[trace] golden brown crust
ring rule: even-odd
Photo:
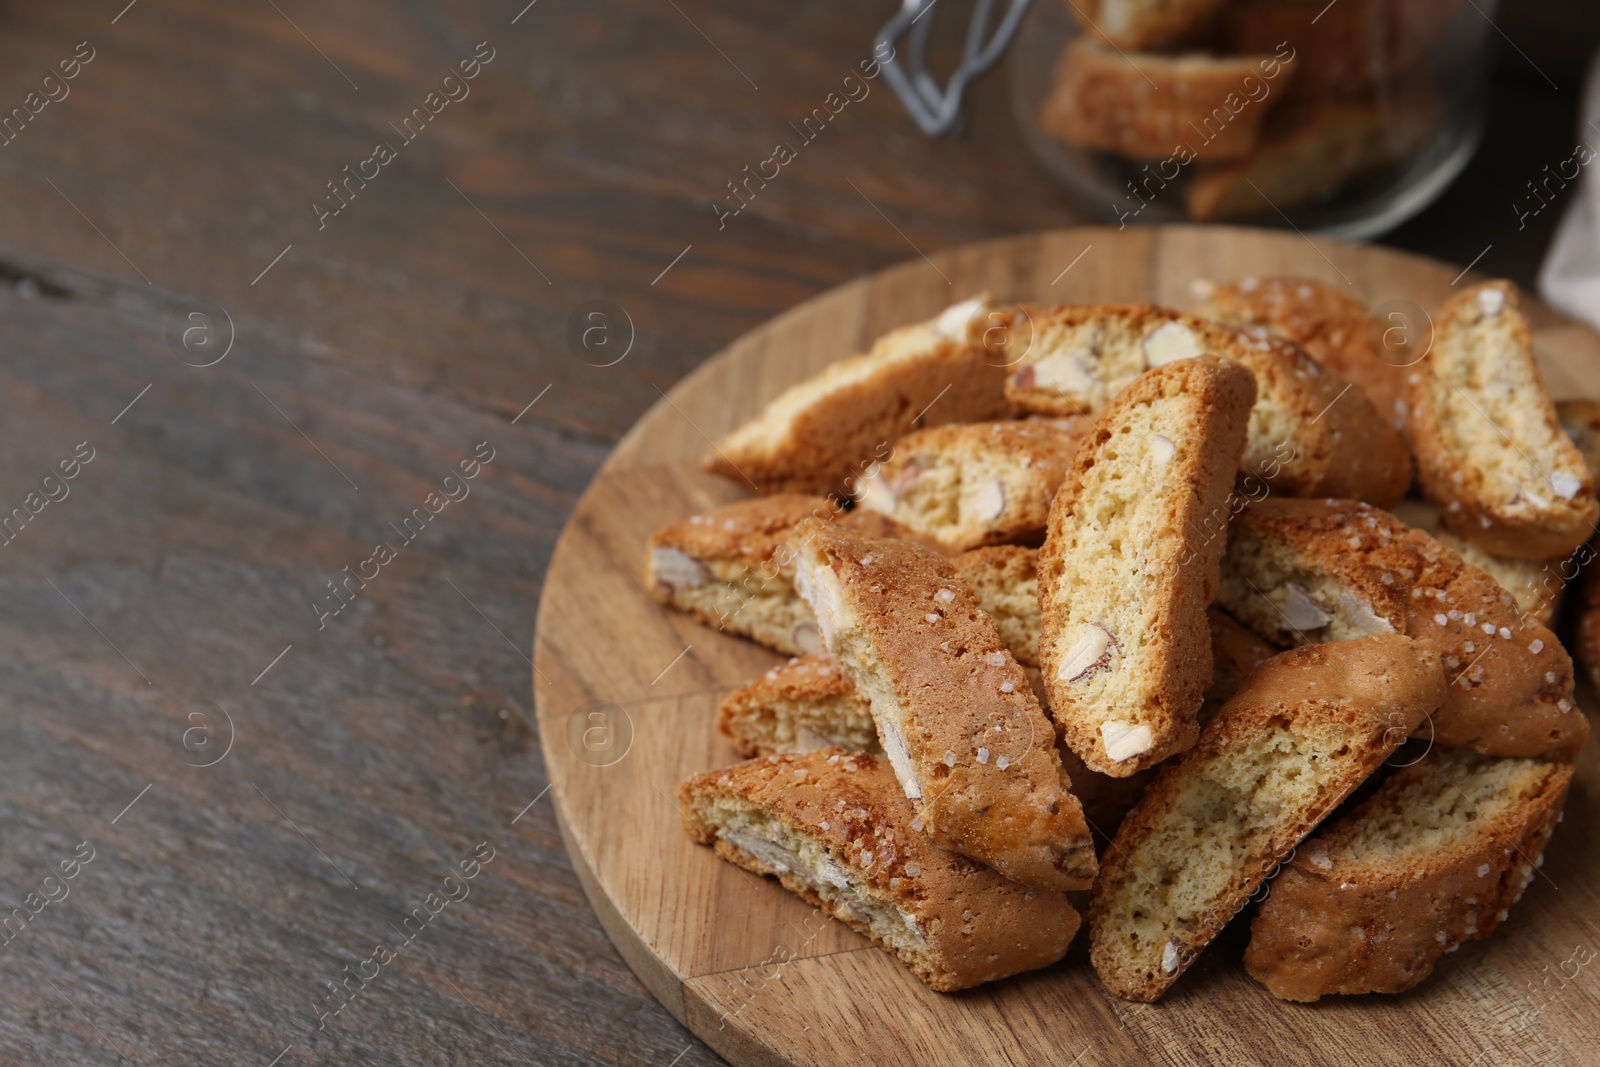
[[[1432,96],[1393,99],[1386,95],[1369,99],[1326,99],[1305,103],[1288,103],[1274,112],[1255,151],[1242,159],[1220,163],[1195,163],[1186,194],[1187,211],[1195,221],[1214,221],[1276,215],[1276,211],[1294,211],[1360,177],[1396,164],[1428,139],[1438,128],[1440,110]]]
[[[1255,392],[1255,376],[1237,364],[1204,356],[1171,362],[1138,378],[1099,416],[1053,504],[1047,538],[1038,560],[1042,625],[1039,655],[1052,710],[1068,745],[1093,770],[1126,777],[1190,746],[1198,733],[1196,714],[1212,676],[1206,608],[1216,594],[1222,540],[1198,536],[1201,518],[1224,505],[1235,473]],[[1147,449],[1164,442],[1157,459]]]
[[[1412,465],[1403,441],[1391,424],[1382,418],[1367,396],[1335,371],[1313,359],[1302,346],[1290,339],[1235,330],[1236,345],[1225,351],[1226,356],[1249,367],[1256,375],[1261,399],[1252,413],[1251,446],[1247,450],[1246,465],[1267,482],[1273,491],[1292,496],[1357,498],[1387,509],[1403,498],[1412,480]],[[1271,457],[1266,455],[1265,443],[1279,443]]]
[[[1253,923],[1245,963],[1249,973],[1282,1000],[1313,1001],[1330,994],[1398,993],[1426,979],[1439,958],[1465,942],[1492,934],[1530,882],[1561,812],[1573,765],[1506,759],[1440,749],[1392,775],[1372,797],[1304,843],[1273,884]],[[1411,839],[1393,841],[1397,832]]]
[[[1054,87],[1039,111],[1041,128],[1068,143],[1137,160],[1160,161],[1173,156],[1179,145],[1196,145],[1199,158],[1224,161],[1250,152],[1269,107],[1264,97],[1246,100],[1246,85],[1262,86],[1266,64],[1275,66],[1274,91],[1278,91],[1292,79],[1293,62],[1282,63],[1271,55],[1243,55],[1218,58],[1202,55],[1117,54],[1082,36],[1069,40],[1058,65]]]
[[[905,963],[933,990],[954,991],[1053,963],[1064,955],[1081,922],[1063,894],[1024,887],[973,861],[935,846],[913,827],[916,815],[885,760],[867,754],[828,749],[810,753],[778,755],[696,775],[679,785],[678,794],[687,831],[697,842],[713,845],[722,857],[755,873],[776,875],[785,887],[865,935]],[[792,839],[814,845],[850,889],[779,866],[741,846],[739,835],[723,836],[731,822],[753,815],[765,816]],[[882,909],[880,922],[862,921],[873,904]],[[909,937],[891,927],[898,918],[912,931]]]
[[[1443,697],[1444,683],[1437,655],[1398,635],[1382,634],[1358,640],[1296,649],[1268,660],[1211,720],[1196,746],[1165,767],[1117,832],[1090,902],[1091,958],[1104,985],[1119,997],[1149,1001],[1159,997],[1264,881],[1278,861],[1369,776]]]
[[[791,561],[785,539],[789,530],[805,517],[834,522],[868,536],[925,540],[920,535],[877,513],[846,512],[826,497],[797,494],[779,494],[734,502],[657,531],[650,539],[647,553],[645,583],[654,598],[719,630],[749,638],[787,655],[803,655],[821,648],[811,611],[793,590]]]
[[[795,658],[736,688],[718,704],[717,729],[741,757],[752,758],[785,752],[808,751],[835,746],[851,751],[880,751],[867,700],[861,697],[829,652],[822,651]]]
[[[1410,410],[1405,433],[1416,459],[1418,484],[1450,530],[1498,555],[1530,559],[1564,556],[1590,537],[1600,516],[1593,475],[1559,424],[1555,407],[1547,398],[1535,358],[1531,330],[1521,311],[1518,287],[1498,280],[1469,288],[1450,298],[1438,311],[1431,350],[1412,368],[1407,380]]]
[[[1388,360],[1373,347],[1370,336],[1367,303],[1343,289],[1313,278],[1282,276],[1249,277],[1234,282],[1212,286],[1195,312],[1225,324],[1261,328],[1302,345],[1309,355],[1364,392],[1382,419],[1397,428],[1404,422],[1405,366],[1414,358],[1408,350],[1395,352]],[[1396,330],[1379,333],[1397,345],[1405,336]],[[1409,455],[1404,461],[1409,469]]]
[[[829,653],[823,652],[792,660],[737,688],[719,706],[717,727],[737,753],[746,758],[829,747],[830,739],[843,749],[883,755],[871,717],[870,702],[859,694]],[[1084,818],[1099,844],[1107,841],[1153,777],[1154,770],[1125,778],[1115,778],[1089,770],[1070,750],[1058,744],[1057,751],[1083,809]],[[1036,669],[1025,668],[1035,696],[1044,699]]]
[[[777,397],[754,419],[722,438],[702,462],[703,468],[766,493],[792,492],[849,495],[853,481],[873,463],[886,458],[893,441],[922,426],[996,419],[1012,414],[1003,394],[1004,367],[983,348],[987,305],[981,298],[949,310],[971,305],[971,313],[964,321],[946,321],[945,316],[896,330],[877,341],[868,353],[836,363]]]
[[[1086,888],[1097,870],[1090,836],[1054,748],[1054,732],[1029,689],[1028,680],[966,584],[946,560],[927,549],[901,541],[866,539],[832,525],[809,519],[794,529],[797,586],[814,609],[825,644],[871,704],[881,743],[935,842],[991,865],[1012,879],[1050,889]]]
[[[892,456],[869,469],[857,485],[858,511],[888,516],[949,553],[1042,535],[1052,499],[1080,440],[1088,431],[1088,419],[1071,417],[1056,419],[1047,418],[941,426],[917,431],[895,442]]]
[[[1390,631],[1409,635],[1441,654],[1450,686],[1445,702],[1431,722],[1438,743],[1496,755],[1531,756],[1577,748],[1587,736],[1589,724],[1573,698],[1571,661],[1552,632],[1521,615],[1511,597],[1489,575],[1462,562],[1455,552],[1420,530],[1410,528],[1387,512],[1353,501],[1314,501],[1268,498],[1243,511],[1231,528],[1219,604],[1270,642],[1290,644],[1335,640],[1350,633]]]
[[[1239,465],[1241,475],[1267,482],[1273,492],[1302,496],[1346,495],[1388,506],[1402,497],[1411,479],[1410,464],[1399,436],[1377,413],[1368,399],[1334,371],[1313,359],[1292,340],[1210,321],[1161,306],[1104,304],[1046,308],[1023,305],[1009,313],[1009,335],[1030,340],[1006,382],[1007,395],[1020,409],[1040,413],[1099,412],[1148,368],[1184,356],[1205,354],[1247,366],[1257,377],[1257,399],[1249,419],[1246,446]]]
[[[728,560],[757,567],[779,557],[788,531],[798,522],[810,516],[833,522],[845,513],[839,505],[822,496],[793,493],[738,500],[658,530],[650,539],[650,547],[673,547],[699,560]]]
[[[1494,555],[1481,547],[1446,530],[1435,533],[1439,541],[1458,553],[1464,562],[1489,574],[1514,599],[1517,608],[1523,615],[1545,627],[1554,629],[1562,600],[1570,561],[1565,558],[1542,560],[1517,559]]]

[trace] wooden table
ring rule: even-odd
[[[976,87],[966,139],[927,142],[880,84],[722,228],[712,205],[858,62],[891,5],[501,2],[315,5],[299,0],[108,2],[0,7],[0,109],[19,107],[61,61],[93,56],[0,152],[0,516],[14,515],[0,551],[0,814],[6,827],[0,857],[0,1060],[21,1063],[715,1063],[640,987],[593,919],[556,834],[531,720],[528,649],[542,573],[570,506],[612,444],[667,386],[744,330],[828,286],[929,249],[1077,221],[1072,209],[1018,148],[1002,76]],[[1443,204],[1401,230],[1399,243],[1465,261],[1492,243],[1479,268],[1530,281],[1555,212],[1517,233],[1510,204],[1523,180],[1570,151],[1574,94],[1507,67],[1486,151]],[[575,338],[596,323],[610,330],[603,358]],[[322,199],[350,167],[347,202]],[[373,171],[378,140],[398,147]]]

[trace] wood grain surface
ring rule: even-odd
[[[0,0],[0,113],[9,114],[86,41],[95,58],[0,151],[0,504],[14,508],[82,441],[96,457],[0,554],[1,917],[87,839],[97,857],[4,948],[0,966],[0,1062],[24,1064],[608,1064],[692,1067],[718,1059],[656,1003],[610,944],[561,845],[528,697],[528,648],[547,562],[577,498],[616,441],[678,380],[743,332],[829,287],[925,251],[1077,221],[1076,211],[1021,149],[1002,70],[974,85],[961,138],[924,140],[881,85],[849,109],[722,229],[711,206],[860,60],[895,5],[796,4],[774,0],[397,0],[83,0],[47,4]],[[1561,204],[1518,228],[1511,206],[1527,181],[1571,153],[1581,61],[1600,18],[1574,0],[1543,0],[1494,13],[1506,36],[1484,150],[1443,200],[1390,240],[1530,284]],[[463,502],[451,505],[321,632],[313,605],[482,440],[499,450]],[[343,1013],[318,1030],[321,996],[483,839],[498,856]],[[495,51],[463,101],[450,104],[321,230],[310,207],[483,42]],[[210,701],[232,716],[236,743],[215,767],[182,744],[190,701]],[[191,340],[236,344],[213,368],[187,366],[167,338],[204,323]],[[571,323],[606,314],[605,357],[575,342]],[[962,16],[935,15],[934,62],[949,63]],[[1562,58],[1541,47],[1544,10],[1560,15]]]
[[[1100,989],[1080,944],[1057,967],[955,996],[931,993],[897,962],[778,886],[725,863],[684,834],[672,790],[684,776],[738,759],[713,727],[718,698],[783,658],[655,605],[641,582],[646,540],[653,530],[743,494],[738,485],[697,470],[708,442],[747,418],[776,393],[898,324],[928,318],[954,300],[985,290],[999,298],[1073,303],[1142,300],[1187,307],[1191,281],[1280,272],[1315,276],[1357,292],[1373,306],[1435,308],[1451,292],[1460,268],[1390,251],[1250,230],[1080,228],[978,244],[916,260],[829,291],[743,337],[666,395],[609,457],[558,544],[546,582],[535,645],[535,704],[558,814],[590,899],[625,958],[655,995],[705,1041],[739,1067],[867,1062],[1158,1064],[1349,1062],[1384,1065],[1585,1062],[1600,1035],[1600,996],[1581,968],[1600,951],[1600,857],[1596,787],[1600,764],[1590,746],[1541,876],[1501,932],[1446,959],[1429,983],[1402,997],[1333,998],[1315,1007],[1277,1002],[1243,973],[1237,923],[1157,1005],[1126,1004]],[[1556,396],[1600,395],[1600,336],[1537,305],[1530,310],[1549,387]]]

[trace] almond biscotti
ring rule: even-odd
[[[917,826],[917,815],[883,758],[827,748],[813,753],[775,756],[697,775],[679,785],[678,796],[688,834],[732,863],[758,874],[775,876],[786,888],[856,930],[899,959],[933,990],[954,991],[1052,964],[1064,955],[1081,921],[1064,894],[1021,885],[974,861],[935,846]]]
[[[1040,109],[1040,127],[1068,144],[1142,161],[1159,161],[1171,158],[1177,145],[1200,143],[1199,158],[1225,161],[1248,153],[1255,145],[1262,122],[1271,106],[1263,100],[1234,112],[1223,104],[1231,94],[1235,102],[1243,99],[1242,87],[1248,78],[1261,85],[1260,71],[1269,65],[1276,69],[1279,89],[1291,79],[1294,61],[1282,62],[1271,54],[1216,57],[1198,53],[1175,55],[1118,52],[1081,36],[1069,41],[1059,61],[1054,86]]]
[[[1330,994],[1399,993],[1427,979],[1438,959],[1467,941],[1485,938],[1497,928],[1533,878],[1561,812],[1573,764],[1489,757],[1461,750],[1436,749],[1388,778],[1374,795],[1303,843],[1277,878],[1252,924],[1245,964],[1249,973],[1282,1000],[1313,1001]]]
[[[645,581],[654,598],[719,630],[747,637],[780,652],[798,656],[822,648],[809,606],[793,591],[785,536],[796,523],[808,517],[840,523],[869,536],[918,538],[917,534],[874,512],[844,512],[827,498],[797,494],[780,494],[768,497],[737,501],[656,532],[649,541]]]
[[[1364,392],[1382,418],[1398,429],[1405,420],[1405,366],[1421,355],[1409,344],[1421,324],[1402,321],[1377,322],[1371,327],[1383,348],[1374,349],[1366,303],[1342,288],[1313,278],[1278,276],[1262,277],[1250,276],[1229,284],[1196,283],[1197,314],[1225,324],[1266,331],[1298,343],[1315,359]]]
[[[741,756],[748,758],[786,752],[806,752],[834,746],[852,751],[880,751],[869,705],[829,652],[814,652],[775,668],[735,689],[718,704],[717,729]]]
[[[870,704],[882,748],[933,842],[986,863],[1014,880],[1049,889],[1087,888],[1097,868],[1091,838],[1054,747],[1054,731],[1029,689],[1028,680],[954,567],[931,550],[903,541],[866,539],[832,524],[809,519],[794,530],[796,588],[812,607],[825,645]]]
[[[1362,783],[1443,699],[1445,685],[1437,655],[1405,637],[1383,634],[1359,640],[1292,650],[1264,663],[1209,723],[1196,746],[1165,767],[1118,830],[1090,901],[1091,959],[1102,982],[1118,997],[1146,1001],[1157,999],[1191,963],[1295,845]]]
[[[1335,642],[1387,631],[1409,635],[1440,654],[1450,685],[1445,701],[1431,721],[1431,736],[1442,744],[1504,756],[1531,756],[1574,749],[1587,737],[1589,723],[1575,704],[1571,661],[1553,633],[1522,615],[1512,597],[1487,574],[1464,563],[1450,548],[1382,510],[1352,501],[1316,501],[1267,498],[1240,513],[1230,528],[1217,604],[1262,637],[1280,645]]]
[[[868,700],[860,694],[829,653],[821,652],[793,659],[736,688],[718,704],[717,728],[734,750],[743,758],[816,750],[830,745],[882,755]],[[1109,838],[1153,776],[1153,770],[1128,777],[1112,777],[1091,770],[1068,749],[1058,744],[1058,752],[1097,843]],[[1202,724],[1229,699],[1256,667],[1278,651],[1216,609],[1208,609],[1214,659],[1214,679],[1199,715]],[[1042,703],[1046,700],[1038,670],[1024,666],[1031,688]],[[1034,630],[1037,635],[1037,599],[1033,600]],[[960,556],[950,562],[959,566]]]
[[[1222,539],[1198,534],[1200,519],[1225,504],[1244,444],[1245,428],[1255,396],[1255,377],[1240,365],[1210,357],[1179,360],[1142,375],[1098,417],[1052,507],[1047,537],[1038,561],[1041,616],[1040,661],[1053,715],[1069,747],[1092,769],[1115,776],[1130,775],[1192,745],[1198,731],[1196,715],[1212,677],[1206,609],[1216,594]]]
[[[1465,563],[1486,572],[1511,595],[1519,612],[1529,619],[1548,628],[1553,628],[1560,608],[1565,582],[1560,576],[1565,570],[1565,559],[1540,560],[1518,559],[1493,554],[1473,543],[1442,529],[1437,536],[1439,541],[1456,552]]]
[[[1085,29],[1121,49],[1151,49],[1176,44],[1204,30],[1227,0],[1079,0],[1071,5],[1071,9]]]
[[[1297,96],[1343,95],[1393,85],[1398,76],[1415,69],[1439,43],[1454,15],[1467,9],[1461,0],[1342,0],[1335,4],[1313,0],[1232,0],[1219,20],[1219,44],[1227,50],[1247,52],[1287,47],[1293,50],[1302,71],[1292,88]]]
[[[847,495],[856,477],[888,455],[892,442],[923,426],[991,420],[1008,416],[1012,409],[1003,394],[1004,366],[982,344],[990,306],[983,297],[953,305],[934,319],[897,329],[877,341],[868,353],[837,362],[771,400],[757,417],[721,439],[701,463],[707,470],[751,486],[761,493],[792,492]]]
[[[1335,371],[1313,359],[1299,344],[1285,338],[1235,330],[1235,345],[1220,353],[1250,368],[1257,377],[1259,399],[1252,413],[1242,472],[1262,478],[1274,492],[1292,496],[1355,498],[1388,508],[1403,498],[1413,479],[1412,465],[1400,434],[1379,413],[1368,397]]]
[[[1021,546],[1002,545],[977,549],[952,557],[950,562],[974,593],[980,606],[995,624],[1004,643],[1021,665],[1037,668],[1040,627],[1037,569],[1038,550]]]
[[[1304,105],[1287,104],[1274,112],[1256,150],[1240,160],[1218,163],[1196,163],[1185,196],[1189,217],[1202,222],[1258,217],[1278,218],[1277,211],[1291,211],[1318,200],[1358,178],[1394,165],[1428,140],[1437,130],[1441,111],[1431,98],[1412,100],[1373,97],[1369,99],[1329,99]]]
[[[827,652],[791,660],[734,690],[718,706],[718,729],[734,750],[746,759],[788,752],[806,752],[829,746],[830,739],[845,749],[883,755],[871,716],[871,706]],[[1067,749],[1058,747],[1058,754],[1098,845],[1109,839],[1142,792],[1153,772],[1120,779],[1092,772]],[[1024,668],[1036,697],[1042,695],[1036,670]]]
[[[915,432],[895,442],[892,456],[869,468],[857,484],[856,495],[859,505],[887,516],[934,541],[949,552],[959,552],[1041,533],[1047,519],[1050,503],[1089,424],[1086,418],[1061,418],[978,423],[933,427]]]
[[[1044,414],[1099,413],[1138,376],[1151,368],[1199,355],[1212,355],[1250,368],[1257,380],[1257,399],[1250,416],[1239,472],[1269,484],[1273,492],[1299,496],[1345,495],[1387,506],[1400,499],[1412,478],[1402,441],[1362,393],[1286,339],[1247,332],[1165,308],[1148,305],[1085,305],[1056,308],[1021,307],[1010,314],[1011,331],[1033,341],[1006,381],[1007,394],[1021,409]]]
[[[1405,432],[1417,461],[1417,478],[1424,495],[1439,508],[1443,523],[1458,535],[1500,555],[1538,560],[1563,555],[1588,540],[1600,515],[1592,473],[1558,421],[1535,362],[1531,330],[1520,309],[1520,294],[1513,284],[1501,280],[1468,288],[1445,303],[1437,315],[1431,351],[1411,371],[1408,382],[1411,412]]]
[[[1393,513],[1409,525],[1431,534],[1461,557],[1462,561],[1487,573],[1511,595],[1521,615],[1553,630],[1564,596],[1565,586],[1577,572],[1587,550],[1582,548],[1572,558],[1537,561],[1498,556],[1441,528],[1438,510],[1427,502],[1413,497],[1408,497],[1393,508]]]

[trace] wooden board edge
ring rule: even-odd
[[[557,825],[565,848],[586,897],[607,936],[630,969],[655,999],[659,1002],[682,1024],[693,1029],[685,1013],[684,981],[653,953],[639,934],[617,908],[598,880],[572,835],[559,793],[556,794],[554,807]]]

